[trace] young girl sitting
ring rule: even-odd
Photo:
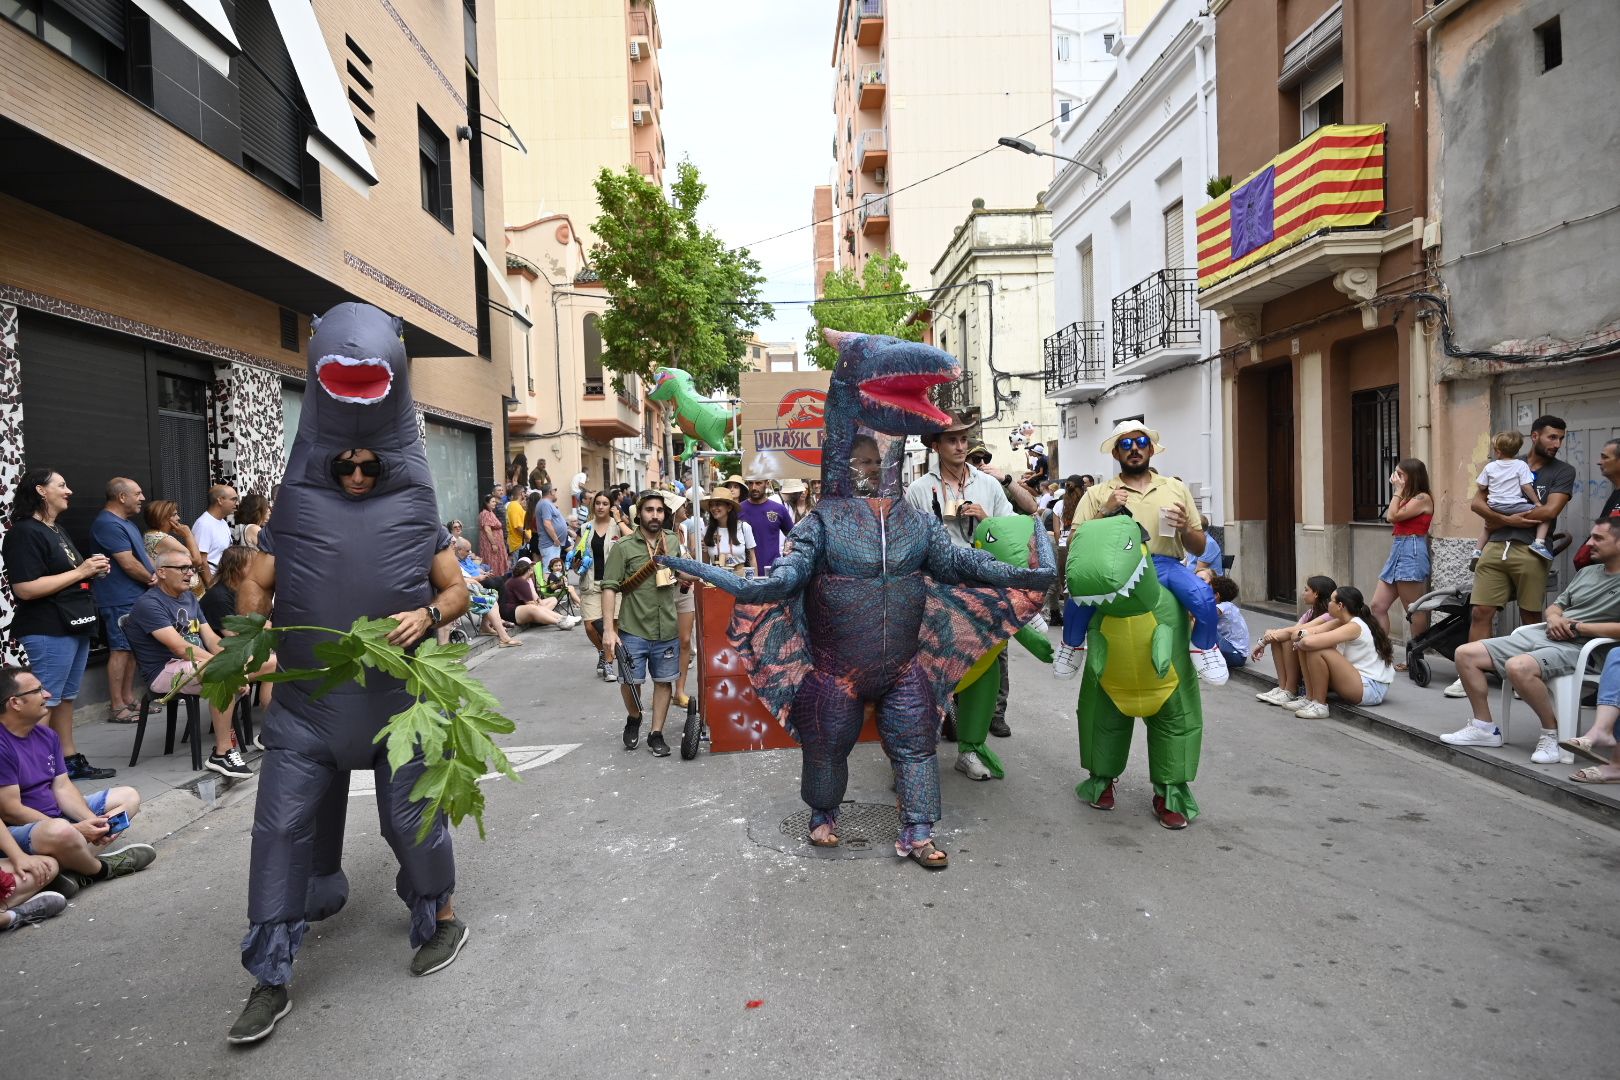
[[[1253,661],[1259,661],[1269,646],[1274,646],[1273,657],[1279,684],[1276,688],[1256,695],[1257,700],[1292,711],[1307,701],[1297,693],[1301,688],[1301,674],[1299,654],[1287,646],[1299,628],[1317,624],[1329,618],[1327,608],[1337,584],[1328,576],[1315,575],[1306,580],[1301,594],[1305,608],[1293,626],[1268,631],[1261,635],[1250,656]]]
[[[580,607],[580,597],[575,587],[569,584],[566,579],[565,560],[559,556],[552,559],[547,570],[543,594],[556,597],[560,600],[565,595],[573,602],[576,612]]]
[[[1394,679],[1392,642],[1371,614],[1359,589],[1344,585],[1333,592],[1328,608],[1328,619],[1296,631],[1292,648],[1300,654],[1307,698],[1293,713],[1301,719],[1323,719],[1330,715],[1325,701],[1330,691],[1349,704],[1380,705]]]
[[[1497,457],[1483,468],[1476,481],[1490,508],[1500,514],[1507,515],[1525,513],[1538,507],[1542,504],[1533,485],[1534,476],[1526,462],[1516,456],[1524,443],[1522,435],[1516,431],[1503,431],[1494,436],[1492,446]],[[1545,543],[1552,521],[1540,521],[1537,526],[1534,541],[1528,549],[1549,562],[1554,556]],[[1492,530],[1487,526],[1481,533],[1472,556],[1475,560],[1481,558]]]

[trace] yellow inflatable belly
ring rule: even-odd
[[[1178,678],[1173,664],[1162,677],[1153,667],[1151,643],[1156,624],[1153,613],[1149,612],[1129,617],[1101,616],[1099,630],[1107,643],[1106,665],[1101,677],[1101,686],[1122,713],[1142,717],[1155,716],[1178,685]]]

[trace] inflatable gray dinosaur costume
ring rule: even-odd
[[[413,405],[400,321],[373,306],[346,302],[313,321],[304,404],[284,481],[260,544],[275,560],[274,626],[315,625],[345,630],[359,616],[383,617],[431,604],[430,563],[451,540],[438,519],[437,503]],[[391,775],[384,747],[372,741],[390,718],[412,702],[401,681],[371,669],[364,687],[349,683],[315,699],[316,681],[280,684],[263,722],[264,747],[252,837],[248,933],[242,943],[243,966],[264,984],[285,985],[308,922],[335,915],[347,901],[348,882],[340,867],[351,769],[374,770],[381,830],[400,863],[395,890],[411,911],[411,945],[418,948],[434,934],[435,916],[455,889],[451,835],[442,817],[420,845],[414,843],[424,805],[407,797],[425,766],[420,755]],[[330,467],[338,454],[360,448],[374,450],[383,468],[371,493],[357,499],[343,492]],[[324,635],[293,631],[281,637],[277,655],[283,668],[320,667],[315,648]]]

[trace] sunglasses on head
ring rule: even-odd
[[[1133,449],[1149,449],[1152,445],[1152,439],[1145,435],[1132,437],[1128,436],[1118,439],[1117,446],[1120,450],[1129,451]]]
[[[339,460],[332,463],[332,474],[339,478],[351,476],[357,469],[364,477],[377,478],[382,474],[382,465],[380,461],[370,461],[358,462],[350,460]]]

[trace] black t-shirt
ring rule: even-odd
[[[597,583],[602,580],[605,567],[606,555],[606,544],[605,537],[598,531],[593,528],[591,540],[592,570],[593,578]]]
[[[1599,516],[1601,518],[1620,517],[1620,487],[1616,487],[1611,492]]]
[[[200,599],[201,610],[206,621],[216,634],[222,634],[224,629],[224,619],[237,613],[236,593],[222,579],[210,587]]]
[[[26,518],[7,529],[1,549],[6,571],[12,585],[68,572],[84,560],[64,531],[45,524],[34,518]],[[31,600],[17,599],[16,611],[10,626],[10,633],[16,637],[35,635],[61,636],[71,634],[53,597],[42,597]],[[90,583],[86,581],[68,587],[90,591]]]

